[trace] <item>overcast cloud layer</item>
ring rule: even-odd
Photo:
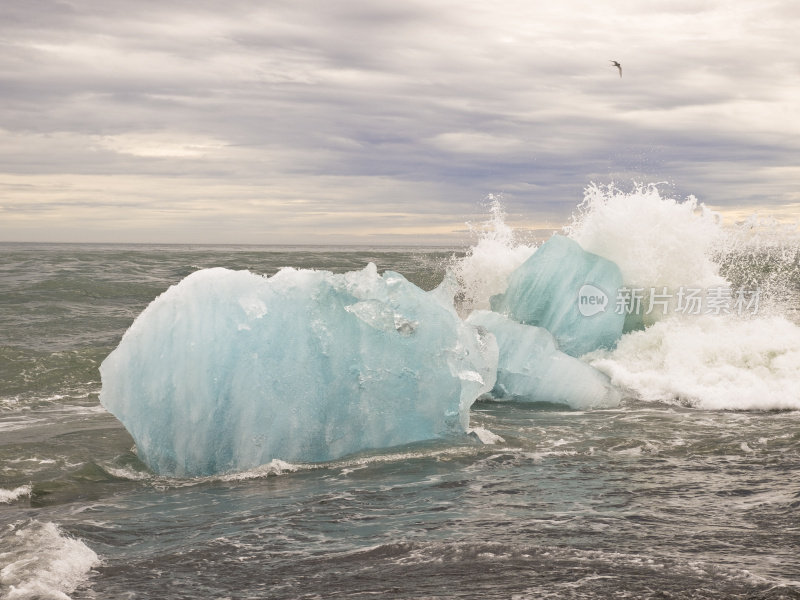
[[[486,194],[502,194],[514,223],[533,230],[560,227],[568,218],[589,183],[665,181],[670,195],[694,195],[732,220],[755,211],[790,219],[800,215],[800,4],[794,0],[549,2],[505,0],[493,2],[346,0],[339,1],[79,0],[4,0],[0,14],[0,241],[86,241],[249,243],[453,243],[465,239],[465,221],[479,219]],[[621,79],[609,59],[623,64]]]

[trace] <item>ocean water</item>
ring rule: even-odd
[[[724,281],[759,292],[759,307],[740,314],[653,317],[646,329],[625,334],[616,349],[583,358],[610,376],[625,396],[619,407],[578,412],[559,405],[482,401],[474,403],[469,420],[489,444],[472,436],[372,451],[321,464],[291,464],[277,460],[249,472],[190,479],[156,476],[138,460],[129,433],[99,405],[99,366],[139,313],[159,294],[197,269],[220,266],[270,275],[285,266],[346,272],[369,264],[399,272],[424,289],[433,289],[451,268],[460,279],[459,312],[486,307],[491,294],[502,291],[507,274],[536,249],[506,226],[498,204],[472,248],[251,247],[0,244],[0,598],[232,598],[800,598],[800,330],[797,321],[800,264],[796,231],[758,219],[727,229],[693,202],[674,202],[648,186],[627,193],[592,186],[566,232],[590,250],[615,260],[634,286],[708,287]]]

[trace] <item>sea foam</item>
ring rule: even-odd
[[[664,319],[643,331],[632,332],[623,336],[614,351],[599,352],[586,357],[592,366],[608,375],[613,383],[632,392],[643,399],[678,403],[705,409],[759,410],[800,409],[800,328],[780,316],[749,320],[734,317],[706,316]]]
[[[32,489],[32,485],[25,485],[9,490],[0,488],[0,503],[11,503],[22,497],[30,496]]]
[[[100,561],[96,553],[80,540],[67,536],[56,523],[33,521],[13,524],[0,534],[0,597],[9,600],[69,600],[69,596],[86,578],[91,569],[99,565]]]

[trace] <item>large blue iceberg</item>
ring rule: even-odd
[[[249,469],[276,459],[291,461],[327,461],[355,452],[462,434],[468,429],[470,404],[495,384],[498,351],[494,339],[460,320],[445,287],[426,293],[395,272],[379,274],[373,264],[363,270],[339,275],[324,271],[284,269],[271,278],[218,268],[195,272],[157,298],[139,316],[100,368],[102,379],[101,403],[124,424],[136,442],[139,457],[158,474],[193,476]]]
[[[567,405],[574,409],[582,409],[617,406],[622,396],[611,384],[608,377],[581,360],[559,351],[552,335],[543,328],[517,323],[495,312],[487,311],[475,311],[467,317],[467,322],[487,330],[495,336],[499,347],[499,358],[497,378],[492,394],[495,398],[528,402],[547,402]]]
[[[615,311],[615,300],[618,289],[622,287],[622,274],[614,262],[583,250],[574,240],[555,234],[510,275],[506,292],[492,297],[490,302],[492,310],[504,314],[521,323],[543,327],[553,334],[561,351],[576,357],[597,349],[613,347],[621,335],[624,322],[624,313]]]

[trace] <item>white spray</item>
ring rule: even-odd
[[[510,273],[528,259],[535,251],[536,247],[519,241],[513,230],[505,222],[506,215],[500,197],[488,196],[490,216],[479,228],[469,227],[479,236],[476,245],[470,248],[465,257],[454,264],[452,270],[461,286],[460,309],[462,313],[467,314],[473,310],[489,308],[489,300],[491,296],[505,291]]]
[[[611,378],[613,383],[642,400],[672,402],[708,409],[800,409],[800,329],[790,318],[797,302],[800,279],[800,237],[794,228],[752,221],[736,227],[723,227],[721,218],[691,197],[683,201],[663,196],[656,185],[636,185],[629,193],[612,186],[591,185],[586,190],[585,197],[565,232],[588,250],[618,263],[627,286],[667,289],[670,294],[681,288],[708,288],[731,285],[763,286],[764,304],[752,306],[745,312],[679,314],[668,310],[646,321],[647,329],[624,334],[614,351],[601,351],[582,357]],[[470,308],[486,308],[490,295],[504,291],[509,273],[534,252],[535,248],[517,242],[505,222],[502,207],[496,198],[491,204],[491,217],[476,245],[455,269],[463,288],[464,304]]]

